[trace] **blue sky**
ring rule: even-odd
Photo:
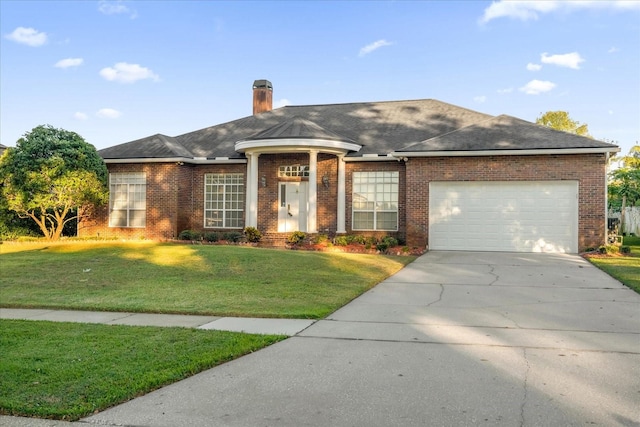
[[[564,110],[581,123],[587,123],[593,137],[618,143],[624,153],[640,139],[640,1],[456,1],[296,2],[132,1],[24,1],[0,0],[0,143],[11,147],[24,133],[43,123],[77,132],[99,149],[158,133],[175,136],[252,114],[252,81],[268,78],[274,85],[274,106],[432,98],[489,114],[506,114],[532,121],[548,110]]]

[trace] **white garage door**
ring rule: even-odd
[[[560,252],[577,253],[578,215],[578,181],[537,181],[533,182],[432,182],[429,186],[429,248],[433,250],[510,251],[523,252]]]

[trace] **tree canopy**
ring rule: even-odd
[[[619,162],[620,167],[614,170],[610,174],[610,180],[608,188],[609,203],[610,207],[623,209],[626,206],[634,206],[640,203],[640,145],[636,145],[632,147],[627,155],[611,159]]]
[[[545,126],[562,131],[575,134],[581,136],[590,137],[587,124],[582,124],[579,122],[572,119],[566,111],[548,111],[536,119],[536,123]]]
[[[38,226],[46,238],[54,240],[60,237],[66,223],[89,213],[93,207],[106,203],[108,199],[107,180],[108,173],[106,166],[94,147],[76,133],[46,125],[42,125],[33,129],[18,140],[15,148],[8,148],[0,159],[0,183],[7,206],[21,217],[31,218]]]

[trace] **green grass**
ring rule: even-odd
[[[588,259],[596,266],[638,293],[640,293],[640,237],[632,236],[625,236],[623,242],[624,245],[630,246],[631,252],[629,256],[595,257]]]
[[[74,420],[125,401],[224,362],[257,350],[284,338],[280,336],[254,335],[216,331],[209,331],[181,328],[135,327],[8,320],[0,320],[0,414]]]
[[[0,244],[0,263],[2,270],[0,277],[0,307],[10,307],[197,314],[230,316],[301,318],[322,318],[397,271],[416,258],[372,255],[273,250],[260,248],[228,246],[184,245],[150,242],[71,242],[65,243]]]
[[[200,246],[136,242],[0,243],[0,307],[46,308],[267,317],[322,318],[412,261],[415,257],[400,257],[274,250],[228,246]],[[0,414],[74,420],[125,401],[275,342],[283,337],[188,329],[96,325],[9,320],[0,320]]]

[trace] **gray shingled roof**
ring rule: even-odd
[[[105,159],[156,159],[181,157],[186,158],[202,157],[206,158],[227,157],[231,159],[244,158],[244,154],[235,151],[235,142],[252,139],[285,138],[320,138],[354,142],[363,146],[362,150],[348,155],[354,157],[370,154],[386,155],[391,152],[408,151],[452,151],[475,150],[597,147],[614,147],[613,145],[548,129],[526,121],[507,116],[492,116],[435,100],[418,100],[299,106],[289,106],[210,127],[174,137],[157,134],[149,137],[103,149],[98,152]]]
[[[556,130],[507,115],[500,115],[476,124],[471,125],[458,130],[398,149],[396,152],[427,152],[450,151],[526,150],[593,148],[604,148],[613,147],[613,145],[589,138]]]
[[[302,118],[298,116],[292,118],[256,134],[245,139],[245,141],[256,140],[281,139],[315,139],[334,140],[348,142],[354,142],[353,140],[337,134],[320,126],[313,122]]]

